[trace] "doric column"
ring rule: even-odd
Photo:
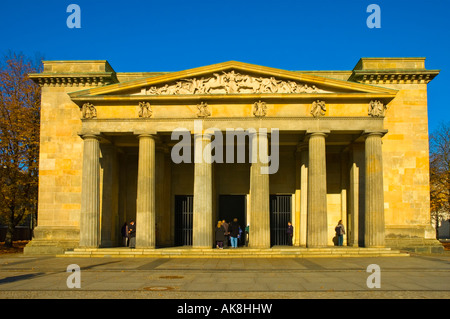
[[[198,248],[212,248],[214,238],[213,235],[213,221],[212,198],[212,174],[211,151],[210,142],[211,144],[211,135],[207,133],[203,134],[194,134],[194,160],[195,164],[194,173],[194,185],[193,208],[193,247]]]
[[[100,151],[100,163],[101,193],[101,223],[100,227],[101,231],[101,238],[100,247],[112,247],[116,245],[117,237],[117,232],[121,230],[116,217],[118,214],[118,196],[119,198],[118,176],[117,149],[113,144],[101,144]]]
[[[252,151],[252,162],[250,170],[250,221],[251,219],[249,238],[249,246],[252,248],[270,248],[270,215],[269,192],[269,176],[267,168],[266,172],[262,172],[268,165],[268,139],[267,132],[258,132],[251,135]]]
[[[170,240],[171,234],[171,230],[174,226],[172,224],[173,217],[171,216],[170,209],[170,189],[171,184],[170,179],[170,162],[171,164],[170,153],[168,147],[162,143],[156,147],[156,188],[156,198],[158,199],[155,204],[156,206],[156,233],[157,237],[156,242],[162,246],[168,246],[173,245]]]
[[[300,173],[300,186],[301,190],[300,197],[300,244],[302,246],[306,246],[307,222],[307,216],[308,204],[307,206],[308,198],[308,147],[305,145],[300,148],[300,166],[301,164]]]
[[[365,208],[360,206],[365,204],[360,202],[360,194],[364,193],[365,181],[365,175],[363,171],[361,171],[365,166],[364,162],[365,160],[364,144],[360,143],[354,143],[351,147],[350,165],[351,164],[350,170],[349,187],[349,221],[347,231],[349,235],[349,246],[357,247],[360,245],[359,232],[359,214],[364,212]]]
[[[365,247],[383,247],[385,244],[385,234],[383,181],[382,156],[382,143],[381,139],[384,133],[380,132],[375,132],[366,134],[365,147],[365,230]]]
[[[307,247],[323,247],[327,246],[327,196],[326,173],[326,163],[325,140],[326,134],[323,132],[314,132],[309,134],[309,147],[308,170],[308,196],[307,204],[308,208],[307,213]]]
[[[100,179],[100,165],[99,161],[100,151],[98,135],[84,135],[82,137],[84,141],[83,160],[82,183],[81,209],[80,222],[80,247],[98,247],[100,242],[99,228],[100,214],[100,197],[99,193]]]
[[[343,245],[348,245],[349,223],[347,219],[348,213],[348,201],[347,203],[348,181],[348,153],[349,152],[345,151],[340,154],[341,159],[340,163],[341,177],[340,176],[341,184],[340,186],[341,190],[341,214],[340,218],[342,222],[345,227],[346,231],[345,235],[343,237]]]
[[[139,137],[138,179],[137,191],[136,232],[136,248],[155,248],[155,161],[155,139],[153,135],[149,134],[141,134]]]
[[[355,162],[353,162],[350,171],[350,183],[349,187],[350,193],[349,199],[350,198],[349,208],[350,214],[350,218],[348,226],[348,232],[351,232],[351,237],[350,235],[348,246],[358,247],[359,225],[359,168]]]

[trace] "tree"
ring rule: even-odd
[[[0,62],[0,211],[2,219],[8,226],[4,245],[11,247],[13,242],[13,233],[16,226],[29,214],[37,215],[38,173],[40,110],[40,87],[28,78],[28,74],[39,72],[41,61],[35,62],[23,55],[10,52]]]
[[[441,222],[447,218],[449,218],[450,208],[450,122],[442,125],[430,136],[430,185],[431,217],[435,224],[436,230],[436,238],[439,238],[438,228]]]

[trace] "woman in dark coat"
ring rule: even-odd
[[[215,230],[216,248],[223,249],[223,243],[225,240],[225,230],[223,226],[221,221],[219,221]]]

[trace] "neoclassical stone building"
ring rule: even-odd
[[[209,248],[214,246],[214,227],[217,220],[237,218],[242,226],[250,224],[250,247],[266,248],[287,244],[285,234],[287,222],[292,221],[294,228],[293,246],[302,247],[324,247],[333,245],[337,221],[342,220],[347,230],[343,245],[359,247],[411,247],[436,244],[429,217],[429,173],[427,107],[427,85],[440,71],[425,69],[425,58],[361,58],[353,69],[348,71],[289,71],[232,61],[175,72],[153,72],[131,73],[115,72],[107,61],[45,61],[43,73],[29,75],[42,89],[38,226],[35,230],[35,237],[25,249],[27,253],[56,253],[77,247],[112,247],[121,245],[121,225],[135,219],[137,226],[136,244],[138,248],[185,246]]]

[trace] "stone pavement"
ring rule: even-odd
[[[173,299],[263,299],[334,298],[368,299],[375,298],[412,298],[450,299],[450,254],[440,255],[415,255],[408,257],[290,258],[209,258],[205,259],[193,258],[128,258],[29,256],[14,254],[0,256],[0,299],[11,298],[17,299],[30,298],[52,298],[84,299],[97,298],[142,299],[146,298]],[[73,263],[80,267],[80,278],[81,288],[68,288],[67,284],[68,278],[74,273],[67,273],[67,267]],[[367,283],[370,275],[372,279],[375,273],[366,271],[371,263],[380,266],[379,278],[380,288],[369,288]]]

